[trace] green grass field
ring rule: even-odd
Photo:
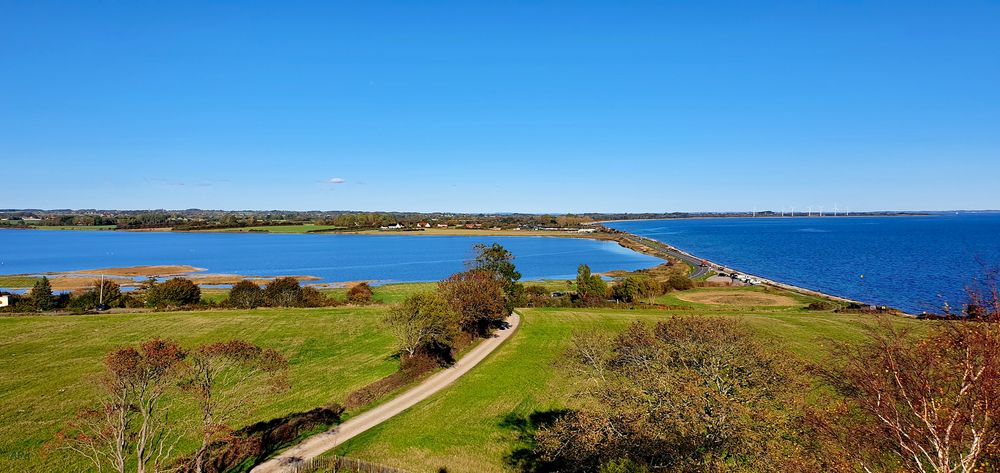
[[[45,451],[44,446],[73,414],[96,398],[94,379],[100,372],[102,355],[113,348],[156,336],[174,338],[186,346],[209,341],[243,338],[283,352],[291,361],[292,391],[266,404],[254,417],[241,420],[239,426],[340,401],[351,391],[396,371],[399,362],[391,356],[393,341],[378,324],[385,311],[412,293],[434,289],[436,282],[377,285],[374,306],[309,309],[258,309],[251,311],[172,312],[83,316],[0,317],[0,471],[73,471],[87,466],[64,451]],[[793,353],[802,363],[821,362],[828,353],[830,340],[851,341],[863,338],[866,317],[803,310],[815,298],[759,288],[701,288],[655,298],[661,309],[524,309],[520,331],[481,365],[441,393],[336,449],[337,453],[417,471],[432,471],[445,466],[451,471],[505,471],[504,457],[521,444],[516,431],[501,425],[506,417],[565,407],[573,386],[554,365],[576,331],[618,332],[634,320],[657,321],[669,316],[702,315],[740,318],[764,338]],[[530,282],[554,291],[568,288],[566,281]],[[744,296],[748,302],[770,297],[787,305],[749,305],[741,303]],[[691,302],[725,294],[724,304]],[[207,289],[205,299],[220,299],[226,290]],[[921,327],[928,323],[894,317],[893,322]],[[180,445],[180,452],[190,452],[196,446],[192,437]],[[340,299],[346,289],[323,290]]]
[[[820,362],[828,355],[829,341],[855,341],[864,338],[865,317],[806,311],[798,304],[790,307],[748,308],[689,303],[675,310],[553,309],[522,309],[522,325],[516,335],[489,358],[450,388],[338,448],[336,453],[416,471],[436,471],[444,466],[450,471],[506,471],[504,457],[521,444],[516,431],[501,425],[507,415],[527,416],[534,412],[564,408],[573,389],[571,384],[554,365],[575,331],[618,332],[635,320],[655,322],[669,316],[702,315],[740,318],[763,337],[797,357],[804,367],[811,362]],[[896,318],[893,323],[917,326],[919,321]],[[759,289],[742,289],[751,292]]]
[[[37,277],[25,276],[0,276],[0,288],[32,288],[36,282],[42,278]]]
[[[239,426],[310,409],[343,399],[351,391],[394,372],[399,363],[393,356],[393,339],[382,330],[379,322],[386,308],[376,306],[365,308],[350,307],[323,309],[259,309],[251,311],[218,311],[151,313],[124,315],[0,317],[0,471],[84,471],[88,465],[64,451],[43,452],[43,447],[75,412],[89,404],[97,395],[94,379],[102,370],[101,361],[104,354],[113,348],[157,336],[173,338],[188,347],[204,342],[241,338],[278,350],[290,359],[291,391],[268,403],[252,418],[241,420]],[[192,437],[178,447],[185,452],[193,450]]]

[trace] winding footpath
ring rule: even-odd
[[[453,365],[432,376],[413,388],[387,402],[350,419],[330,430],[310,437],[299,444],[288,449],[279,455],[255,467],[250,473],[264,473],[293,472],[305,462],[314,458],[415,405],[448,386],[472,369],[515,333],[520,323],[520,316],[515,311],[507,320],[508,326],[496,332],[493,337],[485,340],[467,353]]]

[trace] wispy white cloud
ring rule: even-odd
[[[332,177],[334,178],[330,178],[325,181],[324,182],[328,184],[342,184],[346,182],[346,180],[342,178],[338,177]]]

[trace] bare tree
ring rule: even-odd
[[[820,371],[847,399],[847,405],[820,431],[833,432],[841,444],[840,453],[852,457],[867,470],[878,469],[887,449],[904,469],[921,472],[964,473],[976,471],[986,455],[1000,447],[1000,426],[997,422],[1000,404],[1000,300],[994,278],[987,279],[987,285],[970,290],[970,301],[963,316],[954,320],[938,322],[926,337],[914,337],[886,322],[872,329],[868,342],[856,347],[841,346],[841,365]]]
[[[134,463],[137,473],[168,471],[165,465],[178,438],[166,421],[167,408],[163,399],[167,389],[173,385],[185,354],[174,341],[154,339],[142,343],[137,347],[127,347],[107,353],[104,361],[105,373],[101,379],[101,386],[104,394],[99,407],[81,411],[58,436],[59,446],[78,453],[90,461],[97,471],[109,470],[124,473],[127,466]]]
[[[241,340],[204,344],[193,350],[188,357],[190,369],[182,385],[185,391],[193,394],[201,411],[202,446],[195,455],[195,472],[204,472],[204,460],[209,448],[214,442],[228,438],[234,432],[229,423],[235,417],[252,409],[268,394],[280,392],[288,388],[287,372],[288,363],[286,358],[273,349],[266,349]]]

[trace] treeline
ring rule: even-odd
[[[578,268],[574,291],[552,291],[546,286],[535,284],[526,284],[518,305],[530,307],[593,307],[617,305],[622,303],[635,304],[652,299],[668,292],[688,290],[694,288],[694,282],[684,275],[672,274],[666,277],[657,278],[647,270],[636,271],[609,282],[597,274],[592,274],[590,267],[582,263]]]
[[[122,291],[120,285],[110,280],[95,280],[91,288],[71,293],[54,294],[49,280],[44,276],[38,280],[30,291],[24,295],[10,294],[10,305],[0,309],[4,312],[15,313],[66,311],[75,313],[122,308],[163,310],[227,308],[248,309],[259,307],[324,307],[337,305],[343,302],[324,294],[314,287],[302,286],[297,279],[290,277],[277,278],[262,286],[251,280],[244,280],[234,284],[223,301],[214,303],[202,300],[200,287],[189,279],[178,277],[163,281],[150,277],[133,291]],[[361,283],[350,288],[346,295],[346,303],[359,305],[372,303],[373,289],[366,283]]]
[[[24,227],[39,226],[71,226],[112,225],[119,229],[168,228],[179,230],[238,228],[257,226],[292,225],[311,224],[332,226],[355,230],[362,229],[373,229],[396,223],[412,227],[419,223],[443,224],[452,227],[468,225],[479,225],[487,228],[494,227],[511,228],[515,227],[538,228],[552,227],[571,228],[593,221],[592,217],[568,214],[548,215],[520,214],[386,212],[334,211],[225,211],[189,209],[185,210],[157,210],[135,211],[103,210],[16,210],[0,211],[0,216],[7,225]]]

